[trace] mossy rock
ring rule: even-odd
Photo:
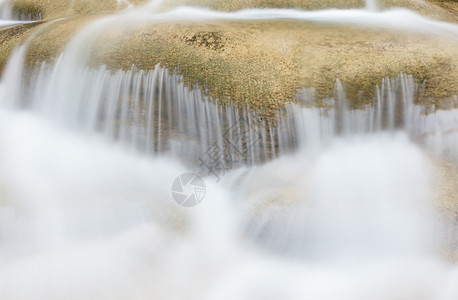
[[[173,5],[191,5],[200,6],[223,11],[235,11],[248,8],[292,8],[308,10],[314,10],[330,8],[361,8],[365,6],[365,0],[234,0],[230,1],[220,0],[176,0]]]
[[[16,16],[24,16],[34,19],[41,17],[45,19],[53,19],[68,16],[94,14],[109,11],[119,10],[127,7],[127,1],[106,0],[11,0],[13,11]],[[161,4],[164,9],[168,9],[182,5],[191,5],[205,7],[222,11],[234,11],[249,8],[291,8],[308,10],[312,10],[332,8],[361,8],[365,6],[365,0],[233,0],[229,1],[225,0],[170,0]],[[414,10],[426,16],[441,20],[452,22],[458,22],[458,3],[454,0],[429,0],[425,1],[411,0],[379,0],[381,8],[403,7]],[[149,1],[147,0],[129,0],[128,3],[135,5],[140,5]]]
[[[16,47],[28,37],[31,33],[36,28],[43,24],[43,22],[36,22],[34,23],[25,24],[17,26],[9,27],[0,31],[0,73],[5,67],[9,58],[15,47]]]
[[[407,32],[339,25],[289,20],[249,21],[221,21],[160,23],[130,21],[126,24],[115,20],[100,31],[93,31],[94,43],[89,50],[90,64],[97,66],[105,63],[111,69],[130,69],[133,65],[142,70],[153,69],[157,63],[184,75],[185,81],[189,86],[197,85],[222,102],[249,103],[252,108],[271,113],[281,108],[285,103],[293,100],[297,90],[303,87],[314,87],[320,99],[332,96],[335,81],[338,77],[345,85],[349,97],[356,107],[371,101],[377,84],[385,77],[396,77],[401,72],[413,75],[426,86],[424,97],[440,99],[458,94],[458,68],[457,64],[458,48],[455,42],[448,41],[444,38]],[[79,4],[90,3],[86,1],[75,1],[69,10],[74,15],[47,25],[46,29],[36,31],[30,44],[27,62],[30,69],[45,61],[51,61],[57,57],[71,38],[92,21],[101,16],[89,13],[91,11],[117,9],[117,1],[99,1],[93,8],[76,9]],[[6,38],[0,47],[1,52],[0,63],[4,65],[12,47],[21,40],[13,34],[17,29],[22,35],[34,26],[43,27],[39,24],[22,26],[3,33]],[[275,1],[276,6],[294,3],[319,3],[315,1]],[[43,11],[45,15],[57,13],[59,4],[66,1],[55,1],[52,10]],[[252,0],[244,6],[257,4],[265,6],[273,1]],[[41,0],[16,0],[38,3],[45,5],[49,1]],[[240,3],[232,0],[231,5]]]
[[[189,86],[197,85],[206,90],[208,94],[225,102],[244,104],[248,101],[251,107],[270,114],[283,107],[284,103],[291,101],[300,87],[315,87],[320,98],[332,96],[335,81],[338,77],[345,85],[349,98],[358,106],[372,101],[376,85],[385,77],[396,77],[401,72],[413,75],[426,86],[424,97],[439,99],[458,94],[458,67],[457,63],[458,49],[456,44],[443,38],[406,32],[338,25],[282,20],[265,21],[225,21],[177,23],[132,23],[128,25],[114,21],[99,32],[93,31],[94,45],[90,47],[89,63],[95,66],[105,64],[112,69],[131,69],[133,65],[142,70],[153,69],[157,63],[183,74],[186,82]],[[32,67],[43,61],[51,61],[59,54],[72,36],[92,19],[85,17],[58,21],[34,39],[30,46],[28,64]]]
[[[192,5],[210,8],[214,10],[229,11],[235,11],[247,8],[287,8],[292,9],[315,10],[334,8],[344,9],[363,8],[366,4],[366,0],[234,0],[230,1],[224,0],[177,0],[168,3],[169,7],[180,5]],[[414,0],[378,0],[379,9],[388,9],[396,7],[411,9],[425,16],[431,17],[440,20],[458,23],[458,1],[454,0],[428,0],[424,1]]]
[[[25,20],[37,20],[42,19],[43,12],[44,10],[42,6],[35,4],[37,3],[17,2],[19,3],[15,3],[12,7],[12,15],[14,19]]]
[[[91,0],[12,0],[12,6],[13,14],[17,16],[30,16],[31,19],[36,19],[38,15],[47,20],[70,16],[94,14],[106,11],[112,11],[127,7],[124,5],[118,5],[117,0],[99,0],[95,1]]]

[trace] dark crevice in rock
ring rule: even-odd
[[[225,44],[225,40],[221,33],[217,32],[198,32],[191,36],[184,36],[184,40],[186,44],[190,45],[194,45],[200,47],[204,47],[213,50],[218,51],[216,50],[224,51]]]

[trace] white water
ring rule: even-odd
[[[309,106],[317,100],[314,89],[302,89],[297,96],[299,104],[290,104],[287,108],[288,117],[282,119],[280,128],[296,128],[298,136],[278,135],[281,140],[280,144],[287,145],[291,144],[293,139],[297,140],[301,148],[311,151],[320,151],[323,146],[334,140],[336,136],[350,137],[361,135],[368,135],[383,131],[390,132],[402,131],[409,135],[411,139],[437,155],[458,158],[458,109],[454,108],[458,105],[458,98],[456,97],[449,103],[450,109],[446,110],[439,109],[433,105],[428,106],[415,103],[419,87],[412,76],[401,75],[395,79],[384,79],[381,84],[376,90],[373,103],[361,109],[349,109],[350,103],[346,96],[343,86],[337,80],[333,99],[324,99],[325,108],[315,107],[304,109],[303,106]]]
[[[377,0],[366,0],[366,9],[367,9],[371,11],[375,11],[373,12],[379,11],[380,7],[379,6],[379,1]]]
[[[216,20],[260,20],[283,19],[329,23],[363,25],[378,28],[383,28],[395,30],[407,30],[419,32],[423,34],[427,33],[435,35],[442,35],[454,40],[457,40],[458,30],[458,26],[454,24],[432,20],[424,17],[410,10],[399,8],[386,10],[381,12],[376,12],[368,10],[350,9],[343,10],[337,9],[310,11],[291,9],[247,9],[236,12],[222,12],[192,7],[179,7],[169,11],[152,15],[146,6],[146,9],[127,11],[118,17],[118,21],[124,19],[125,21],[138,22],[153,21],[157,22],[176,21],[182,21],[186,20],[193,21]]]
[[[411,76],[400,75],[397,79],[386,79],[382,81],[373,103],[362,109],[351,110],[342,85],[337,81],[334,99],[325,99],[326,106],[322,107],[308,107],[317,100],[313,89],[302,89],[297,93],[298,104],[290,104],[278,115],[279,125],[271,127],[256,120],[255,113],[247,113],[247,109],[243,109],[215,104],[213,99],[203,95],[200,89],[189,89],[183,83],[181,76],[173,75],[158,65],[154,70],[147,72],[136,70],[111,72],[103,66],[96,70],[78,66],[78,60],[73,56],[63,54],[53,66],[44,64],[26,85],[22,81],[21,59],[26,51],[23,46],[13,55],[3,80],[9,88],[4,103],[11,107],[26,108],[47,119],[89,135],[98,133],[109,141],[117,141],[141,153],[168,155],[195,164],[213,144],[223,149],[231,149],[234,161],[229,162],[220,157],[219,163],[228,168],[248,164],[264,162],[283,153],[288,153],[299,147],[310,152],[318,152],[338,136],[370,135],[377,132],[402,130],[416,142],[437,155],[458,158],[458,109],[458,98],[449,104],[453,109],[442,110],[413,103],[417,97],[418,87]],[[244,158],[239,155],[248,142],[252,145]]]
[[[324,299],[415,299],[454,300],[458,298],[458,268],[440,258],[441,232],[431,201],[433,171],[425,152],[431,150],[439,155],[457,155],[457,110],[422,112],[429,108],[412,104],[418,88],[408,76],[383,81],[372,106],[357,111],[348,109],[343,87],[337,81],[334,99],[326,99],[329,108],[307,108],[315,99],[313,89],[300,90],[297,98],[302,104],[288,106],[278,128],[249,126],[259,134],[251,155],[251,161],[262,162],[269,158],[256,155],[266,147],[278,159],[256,166],[234,168],[218,184],[213,176],[206,177],[207,197],[195,209],[182,209],[171,199],[170,188],[175,177],[190,169],[181,162],[192,160],[214,142],[224,147],[221,129],[232,125],[242,114],[250,123],[255,121],[243,111],[213,105],[199,91],[186,89],[180,78],[159,67],[150,72],[93,70],[85,66],[85,54],[90,54],[93,26],[77,36],[54,65],[43,65],[28,83],[24,83],[22,70],[25,48],[19,48],[12,58],[0,84],[0,284],[0,298],[5,300],[40,299]],[[94,27],[102,29],[114,20],[97,21]],[[237,130],[245,140],[253,140],[253,133]]]
[[[239,170],[218,184],[207,178],[208,194],[201,206],[191,210],[183,210],[170,199],[170,181],[186,169],[174,161],[133,156],[114,146],[57,129],[29,114],[2,112],[1,131],[2,207],[1,211],[2,233],[0,288],[2,299],[60,299],[64,298],[131,299],[181,299],[185,296],[190,299],[263,299],[269,295],[282,298],[363,299],[377,295],[377,299],[425,299],[455,299],[457,271],[430,255],[434,236],[426,197],[428,190],[428,166],[421,152],[403,137],[384,136],[337,143],[313,158],[297,154],[248,171]],[[236,189],[231,182],[243,179]],[[286,183],[281,171],[291,179]],[[351,175],[352,181],[341,179]],[[280,197],[272,203],[270,197]],[[290,197],[297,192],[304,195]]]
[[[5,26],[10,26],[17,25],[30,22],[31,21],[25,21],[29,18],[24,17],[19,20],[15,20],[13,17],[12,9],[11,8],[10,1],[8,0],[0,0],[0,27]]]
[[[5,19],[7,20],[11,18],[11,14],[9,4],[7,0],[0,0],[0,20]],[[1,26],[1,22],[0,24]]]

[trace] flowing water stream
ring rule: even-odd
[[[378,11],[380,9],[379,5],[379,1],[377,0],[366,0],[366,9],[370,10],[371,11]]]
[[[31,19],[26,16],[22,16],[21,15],[19,19],[14,18],[12,9],[11,4],[9,0],[0,0],[0,30],[2,26],[6,26],[17,25],[22,23],[26,23]],[[41,15],[40,18],[41,20]]]
[[[3,0],[0,0],[0,19],[2,20],[6,20],[10,19],[11,15],[9,6],[8,5],[7,1]]]
[[[313,87],[299,90],[295,102],[287,105],[274,127],[260,122],[248,107],[223,106],[197,89],[188,88],[181,77],[158,65],[152,70],[111,71],[104,66],[89,68],[87,61],[98,35],[113,24],[134,18],[138,22],[178,19],[270,19],[283,18],[321,22],[349,22],[392,28],[398,26],[457,38],[458,26],[428,20],[408,11],[398,10],[378,13],[364,10],[306,12],[293,10],[250,10],[234,13],[222,13],[188,7],[162,13],[133,9],[96,21],[76,35],[54,63],[44,63],[25,81],[24,63],[28,42],[17,48],[11,57],[0,84],[0,299],[270,299],[416,299],[458,300],[458,268],[441,255],[444,248],[456,250],[457,232],[434,208],[435,184],[441,179],[434,167],[441,160],[458,162],[458,99],[454,98],[446,111],[414,102],[421,88],[410,75],[381,80],[372,104],[360,109],[350,109],[344,86],[337,79],[333,99],[325,99],[322,107],[311,106],[317,99]],[[177,176],[187,172],[202,172],[206,185],[204,202],[191,209],[178,206],[172,198],[171,187]],[[229,151],[231,159],[220,157],[213,164],[221,165],[224,173],[214,174],[203,168],[199,160],[212,147]],[[368,0],[368,9],[376,4]]]

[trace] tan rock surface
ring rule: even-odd
[[[240,10],[246,8],[292,8],[310,10],[333,8],[361,8],[365,6],[365,0],[233,0],[229,1],[225,0],[167,0],[163,2],[162,7],[167,8],[172,8],[181,5],[193,5],[210,8],[215,10],[230,11]],[[45,19],[50,19],[59,18],[64,16],[85,15],[117,10],[125,8],[127,1],[107,0],[99,0],[95,1],[89,0],[11,0],[16,15],[36,16],[40,15]],[[458,3],[454,0],[379,0],[381,8],[403,7],[411,9],[430,17],[451,22],[458,22]],[[128,2],[133,5],[141,5],[151,0],[129,0]]]
[[[132,21],[130,26],[115,23],[100,32],[91,55],[91,63],[95,65],[106,64],[112,69],[130,69],[132,65],[145,70],[153,68],[157,63],[183,74],[188,85],[196,84],[208,90],[209,94],[222,100],[238,103],[250,102],[251,107],[270,112],[282,107],[283,103],[292,100],[296,90],[302,87],[314,87],[321,98],[331,95],[337,77],[343,82],[353,103],[357,105],[371,101],[376,85],[385,77],[395,77],[401,72],[411,74],[421,82],[426,82],[425,99],[442,99],[458,94],[458,48],[456,43],[438,36],[357,26],[285,20],[267,21],[222,21],[158,23],[146,22],[139,24]],[[71,38],[92,20],[99,17],[92,12],[118,9],[117,1],[106,0],[100,1],[65,0],[52,2],[45,0],[15,0],[14,4],[31,3],[46,8],[45,17],[55,17],[60,14],[67,15],[66,19],[56,22],[35,36],[30,46],[27,65],[31,66],[56,58]],[[343,5],[358,6],[364,5],[364,1],[326,1],[302,0],[280,1],[253,0],[248,2],[236,1],[178,0],[204,5],[209,3],[220,9],[234,10],[240,6],[267,7],[272,6],[317,8],[319,4],[326,7]],[[5,38],[0,47],[0,69],[13,48],[33,25],[23,25],[0,32]],[[440,7],[448,7],[451,13],[455,6],[449,1],[422,2],[414,0],[385,0],[385,7],[393,4],[416,6],[425,9],[433,8],[437,14],[445,11]],[[77,7],[90,7],[87,9],[77,9]]]

